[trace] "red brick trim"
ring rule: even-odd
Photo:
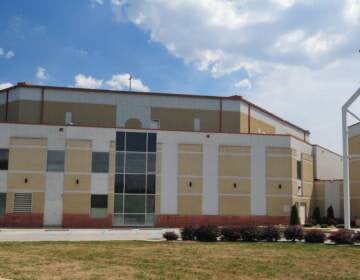
[[[63,214],[63,227],[66,228],[108,228],[112,227],[112,215],[108,215],[106,218],[100,219],[96,219],[92,218],[87,214]]]
[[[42,227],[43,225],[43,214],[41,213],[7,213],[5,216],[0,219],[0,226],[11,227]]]
[[[289,216],[262,216],[258,215],[248,216],[241,216],[219,215],[156,215],[156,221],[155,226],[160,227],[182,227],[191,225],[195,226],[206,225],[229,225],[252,224],[260,225],[277,224],[282,224],[287,225],[289,221]]]

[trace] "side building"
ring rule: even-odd
[[[189,224],[235,224],[248,222],[282,224],[288,223],[291,205],[297,204],[302,224],[309,218],[315,205],[325,209],[327,205],[337,204],[339,218],[342,214],[340,198],[342,186],[337,185],[337,194],[332,188],[322,187],[322,182],[339,182],[341,175],[338,171],[339,156],[325,149],[309,144],[309,132],[278,117],[238,96],[222,97],[153,93],[145,93],[39,86],[21,83],[0,93],[0,223],[4,226],[54,226],[77,227],[148,226],[181,226]],[[336,203],[335,194],[339,197]]]

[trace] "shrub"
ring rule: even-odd
[[[253,225],[244,225],[239,228],[240,236],[241,236],[241,240],[247,242],[252,242],[260,240],[261,236],[261,232],[259,228],[257,226]]]
[[[281,237],[280,231],[278,227],[272,226],[267,226],[261,229],[261,231],[260,240],[265,240],[269,242],[274,242],[278,241]]]
[[[344,229],[340,229],[336,231],[331,233],[329,237],[329,241],[330,240],[337,244],[352,244],[353,242],[353,234],[351,231]]]
[[[335,220],[333,207],[331,206],[330,205],[327,209],[327,218],[329,221],[334,220]]]
[[[221,239],[225,241],[235,241],[239,240],[241,236],[240,237],[240,232],[238,227],[223,227],[221,230]]]
[[[178,239],[179,238],[178,234],[172,231],[168,231],[164,233],[163,236],[167,241],[173,241]]]
[[[303,226],[308,228],[313,226],[313,224],[311,223],[305,223]]]
[[[215,242],[219,236],[219,230],[217,226],[200,226],[195,232],[195,236],[197,241],[210,242]]]
[[[298,226],[290,226],[285,229],[284,233],[284,237],[288,240],[290,240],[294,242],[297,240],[299,240],[299,241],[303,239],[303,231],[302,227],[297,225]]]
[[[358,232],[354,234],[353,237],[353,242],[356,243],[360,243],[360,232]]]
[[[290,225],[298,225],[300,224],[300,220],[299,219],[297,206],[294,204],[291,209],[290,221]]]
[[[313,229],[308,231],[307,231],[304,236],[305,242],[310,243],[322,243],[325,241],[326,237],[325,233],[321,230],[317,229]]]
[[[191,241],[195,240],[195,234],[197,229],[196,227],[188,226],[189,227],[184,227],[181,231],[181,236],[182,240],[186,241],[190,240]]]
[[[320,208],[316,206],[313,211],[312,218],[317,224],[321,223],[321,215]]]
[[[345,227],[344,224],[338,224],[337,223],[336,228],[343,229]]]
[[[323,228],[327,228],[328,226],[328,224],[321,224],[320,227]]]

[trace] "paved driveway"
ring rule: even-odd
[[[163,240],[162,235],[165,232],[170,230],[179,233],[179,229],[163,229],[141,228],[139,229],[0,229],[0,242],[3,241],[94,241],[117,240],[135,240],[158,241]]]

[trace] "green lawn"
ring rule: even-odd
[[[6,279],[207,279],[344,279],[360,279],[360,247],[280,243],[227,243],[223,242],[213,243],[177,242],[137,242],[119,241],[117,242],[82,242],[0,243],[0,276]]]

